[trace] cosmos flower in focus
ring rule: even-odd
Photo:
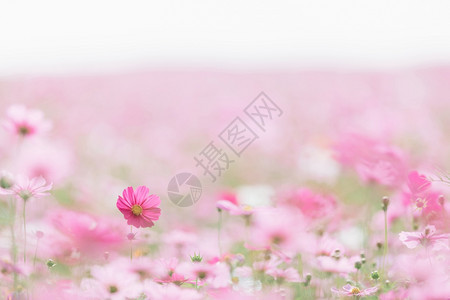
[[[37,199],[49,195],[49,192],[52,188],[52,183],[47,183],[45,179],[41,176],[30,179],[24,176],[18,176],[14,184],[8,191],[7,189],[5,193],[14,195],[18,198],[26,201],[32,198]]]
[[[160,198],[156,195],[150,195],[147,187],[143,186],[139,186],[136,191],[131,187],[126,188],[123,192],[122,196],[119,196],[117,202],[117,207],[122,213],[127,220],[127,224],[137,228],[144,227],[150,227],[154,226],[153,220],[154,221],[158,220],[161,214],[161,210],[158,206],[160,205]]]
[[[6,130],[13,134],[17,136],[25,137],[32,136],[39,133],[47,131],[51,128],[51,122],[44,119],[43,113],[39,110],[31,109],[26,108],[24,105],[13,105],[8,108],[7,113],[7,118],[3,121],[3,125]]]
[[[363,297],[373,295],[378,289],[378,287],[373,287],[362,290],[355,286],[349,285],[351,284],[347,284],[341,288],[343,289],[341,290],[337,290],[339,289],[333,288],[331,290],[332,292],[342,296],[347,296],[351,297],[356,296]]]
[[[446,234],[436,234],[436,229],[434,225],[429,225],[425,227],[424,232],[406,232],[402,231],[399,235],[399,238],[401,242],[411,249],[416,248],[420,244],[426,247],[431,246],[433,249],[438,250],[444,248],[448,249],[448,240],[449,236]]]

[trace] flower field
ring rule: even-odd
[[[294,71],[290,72],[144,71],[101,75],[4,79],[0,80],[0,299],[140,299],[173,300],[216,299],[450,299],[450,155],[450,68],[427,68],[380,72]]]

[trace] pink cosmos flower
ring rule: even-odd
[[[423,192],[428,189],[431,185],[431,182],[427,179],[425,175],[420,174],[416,171],[413,171],[409,173],[408,177],[407,184],[410,190],[413,195],[417,195]]]
[[[135,299],[143,292],[143,288],[139,281],[139,277],[135,274],[126,271],[118,264],[111,264],[104,266],[93,266],[90,271],[92,278],[84,278],[81,283],[81,287],[91,299],[102,299],[119,300],[131,298]]]
[[[18,176],[13,186],[8,190],[4,190],[4,193],[15,195],[17,198],[22,199],[26,201],[32,198],[37,199],[49,195],[49,191],[52,187],[52,183],[47,184],[45,179],[41,176],[32,178],[31,180],[24,176]]]
[[[373,139],[357,134],[352,134],[344,136],[335,146],[336,159],[344,165],[354,168],[360,177],[365,182],[374,182],[391,187],[395,187],[402,183],[406,176],[406,159],[404,153],[399,149],[380,140]]]
[[[145,293],[149,298],[147,299],[162,300],[176,300],[180,299],[189,300],[199,300],[203,298],[201,294],[200,294],[195,290],[186,288],[186,289],[181,288],[176,285],[161,285],[148,280],[144,282],[144,289]]]
[[[84,255],[93,256],[103,253],[104,251],[118,249],[124,242],[123,233],[116,224],[112,223],[108,218],[102,218],[85,213],[80,213],[67,210],[55,211],[50,215],[49,220],[59,232],[63,234],[62,244],[55,249],[63,250],[64,248],[69,249],[75,248]]]
[[[159,219],[162,210],[158,207],[160,204],[160,198],[156,195],[149,195],[149,189],[144,186],[139,186],[135,192],[131,186],[124,190],[122,196],[119,196],[117,202],[117,207],[122,213],[127,220],[127,224],[134,226],[137,228],[144,227],[150,227],[155,226],[153,222]]]
[[[346,257],[339,257],[339,258],[328,256],[320,256],[316,258],[318,263],[318,268],[325,272],[344,274],[352,273],[358,271],[355,267],[355,262],[360,260],[360,256],[353,256],[348,258]]]
[[[253,215],[254,219],[254,226],[252,227],[247,248],[252,247],[254,248],[278,250],[289,256],[300,251],[310,252],[315,250],[316,242],[315,238],[311,233],[307,232],[308,228],[303,216],[299,211],[290,209],[286,207],[280,207],[276,208],[270,208],[257,210]]]
[[[363,297],[373,295],[378,289],[378,287],[372,287],[362,290],[355,286],[349,285],[351,284],[347,284],[341,288],[343,290],[339,290],[335,288],[331,288],[331,291],[341,296],[346,296],[350,297],[357,296]]]
[[[13,134],[17,136],[32,136],[38,133],[46,131],[50,129],[51,125],[50,121],[44,119],[43,114],[40,110],[28,109],[23,105],[13,105],[8,108],[7,113],[7,119],[3,121],[4,128]]]
[[[399,238],[401,242],[411,249],[416,248],[420,243],[425,247],[431,246],[435,250],[444,249],[449,249],[448,242],[449,237],[448,234],[436,234],[436,229],[434,225],[429,225],[425,227],[424,231],[420,232],[405,232],[403,231],[399,234]]]
[[[276,268],[267,270],[267,272],[266,273],[278,281],[297,282],[298,282],[302,281],[298,273],[294,268],[290,267],[286,269],[284,269]]]
[[[251,206],[242,204],[239,203],[235,194],[233,193],[229,193],[223,192],[219,197],[219,199],[216,204],[217,208],[223,210],[227,211],[232,215],[241,215],[245,216],[250,215],[252,214],[254,210]]]
[[[282,196],[288,204],[296,207],[300,209],[304,215],[310,218],[314,219],[321,218],[326,216],[330,216],[333,211],[335,211],[336,203],[336,199],[330,195],[326,195],[318,194],[309,189],[305,188],[301,188],[289,192],[285,195]]]

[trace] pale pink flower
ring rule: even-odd
[[[290,267],[286,269],[274,268],[273,268],[266,271],[266,274],[270,275],[272,277],[276,280],[278,280],[290,282],[298,282],[302,281],[298,273],[294,268]]]
[[[378,289],[376,286],[361,290],[361,289],[355,286],[349,285],[351,284],[347,284],[341,288],[343,290],[339,290],[335,288],[331,288],[332,292],[341,296],[355,297],[356,296],[363,297],[372,295],[376,293]]]
[[[434,225],[429,225],[421,232],[406,232],[402,231],[399,235],[399,238],[401,242],[411,249],[415,248],[419,245],[423,245],[425,247],[431,247],[435,250],[444,249],[442,248],[449,249],[448,243],[449,235],[447,234],[436,234],[436,229]]]
[[[335,211],[336,205],[336,200],[333,196],[316,193],[309,189],[305,188],[301,188],[288,192],[282,196],[289,205],[292,205],[300,209],[304,215],[310,218],[316,219],[317,218],[321,218],[326,216],[330,216],[333,211]]]
[[[390,145],[380,140],[373,139],[357,134],[351,134],[344,137],[335,145],[336,157],[338,161],[347,166],[354,168],[360,177],[365,182],[374,182],[391,187],[397,187],[403,182],[406,176],[406,159],[404,154],[400,149]]]
[[[227,211],[232,215],[250,215],[254,212],[254,208],[248,205],[243,204],[239,203],[238,199],[234,193],[223,193],[219,195],[219,199],[216,203],[217,208],[223,210]]]
[[[86,213],[81,213],[65,210],[51,213],[50,220],[54,227],[64,235],[64,243],[68,243],[67,247],[70,248],[75,248],[74,247],[83,253],[83,255],[93,255],[102,253],[105,251],[116,249],[124,243],[123,232],[113,223],[109,219],[97,217]]]
[[[7,118],[3,121],[3,125],[6,130],[17,136],[32,136],[39,133],[47,131],[51,128],[51,122],[44,119],[43,113],[39,110],[32,109],[28,109],[23,105],[13,105],[8,108],[7,113]]]
[[[400,300],[407,299],[408,297],[408,290],[401,288],[400,288],[396,290],[392,290],[386,293],[380,295],[379,298],[381,300]]]
[[[59,300],[90,300],[93,298],[89,298],[70,280],[58,279],[57,281],[47,282],[40,282],[40,284],[34,286],[31,299],[36,300],[61,299]],[[15,297],[10,299],[16,299]]]
[[[186,300],[198,300],[203,299],[203,296],[193,289],[183,288],[171,284],[165,285],[158,284],[149,280],[144,282],[144,289],[145,293],[148,297],[148,299],[157,300],[177,300],[181,299]]]
[[[37,199],[46,196],[50,194],[49,192],[52,188],[52,183],[47,183],[43,177],[36,177],[29,179],[24,176],[18,176],[14,184],[7,193],[15,195],[17,198],[22,199],[26,201],[32,198]]]
[[[135,192],[131,186],[124,190],[122,196],[119,196],[117,202],[117,207],[122,213],[127,220],[127,224],[134,226],[138,228],[143,227],[150,227],[154,226],[153,220],[154,221],[158,220],[161,214],[161,210],[158,206],[160,205],[160,198],[156,195],[149,195],[149,189],[144,186],[139,186]]]
[[[336,258],[338,257],[324,256],[320,256],[316,258],[317,260],[319,269],[325,272],[344,274],[352,273],[358,271],[355,267],[355,262],[360,260],[360,256],[354,256],[349,258],[347,257],[342,257]]]
[[[178,270],[178,259],[175,257],[167,259],[160,259],[154,266],[154,272],[157,278],[155,281],[159,283],[173,283],[177,285],[181,285],[186,282],[195,283],[195,281],[190,280],[185,274],[181,274]]]
[[[286,254],[294,254],[300,251],[310,252],[315,250],[315,239],[311,234],[307,232],[307,227],[303,215],[297,210],[293,210],[286,207],[280,207],[278,208],[270,208],[257,210],[253,215],[254,219],[254,225],[251,230],[248,248],[251,247],[262,249],[273,249],[278,250]]]
[[[129,298],[137,298],[143,292],[143,288],[139,281],[139,277],[131,272],[124,272],[123,268],[118,264],[111,264],[113,265],[99,266],[93,266],[90,271],[92,278],[84,278],[81,283],[81,288],[87,292],[92,298],[90,299],[100,299],[121,300]]]

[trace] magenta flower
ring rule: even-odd
[[[331,291],[341,296],[350,296],[348,297],[358,296],[363,297],[373,295],[378,289],[378,287],[372,287],[362,290],[359,288],[355,286],[349,285],[351,284],[347,284],[341,288],[343,290],[339,290],[335,288],[332,288]]]
[[[44,119],[43,114],[40,110],[36,110],[28,109],[22,105],[13,105],[8,108],[7,113],[7,119],[3,123],[4,128],[8,131],[15,135],[20,136],[31,136],[37,134],[37,133],[46,131],[50,129],[51,125],[50,121]]]
[[[160,198],[156,195],[149,195],[149,189],[144,186],[139,186],[135,192],[131,186],[124,190],[122,196],[119,196],[117,202],[117,207],[122,213],[127,220],[127,224],[134,226],[137,228],[144,227],[150,227],[155,226],[153,222],[159,219],[162,210],[158,207],[160,204]]]
[[[411,249],[416,248],[420,244],[426,247],[431,246],[434,250],[444,249],[442,248],[448,249],[448,240],[449,236],[446,234],[436,234],[436,229],[434,225],[429,225],[425,227],[424,232],[406,232],[402,231],[399,235],[399,238],[401,242]]]

